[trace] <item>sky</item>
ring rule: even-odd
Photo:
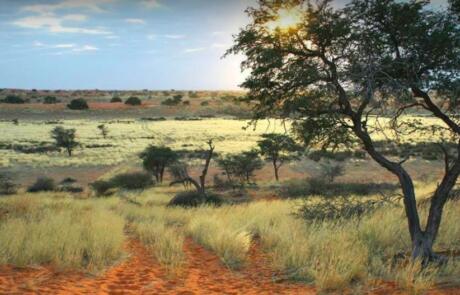
[[[0,0],[0,88],[51,89],[163,89],[212,90],[237,89],[244,77],[240,70],[241,55],[223,58],[224,53],[232,44],[232,36],[249,21],[243,10],[254,5],[255,0],[34,0]]]

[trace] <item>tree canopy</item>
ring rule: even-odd
[[[262,139],[257,142],[258,146],[260,150],[260,154],[267,160],[273,164],[275,174],[275,178],[278,182],[279,178],[279,168],[285,163],[293,160],[298,159],[300,148],[298,144],[289,136],[284,134],[268,133],[270,134],[263,134]]]
[[[445,152],[445,173],[433,195],[426,228],[422,229],[416,204],[415,191],[411,176],[403,166],[404,160],[386,157],[375,148],[373,136],[391,129],[393,142],[397,142],[400,137],[415,132],[431,132],[433,140],[438,137],[441,148],[445,141],[459,142],[460,128],[457,115],[460,86],[460,31],[457,0],[452,0],[449,9],[429,9],[429,1],[363,0],[354,0],[343,8],[334,8],[328,0],[313,2],[300,0],[278,1],[259,0],[257,6],[246,9],[251,21],[235,38],[234,45],[228,52],[246,56],[241,68],[251,72],[241,86],[249,90],[246,100],[254,102],[254,119],[274,117],[292,121],[293,131],[307,145],[320,145],[325,148],[357,144],[363,147],[375,161],[395,175],[399,180],[404,197],[404,204],[413,246],[413,258],[422,257],[424,262],[436,259],[432,246],[437,236],[442,214],[442,209],[460,173],[460,157],[458,152],[453,153]],[[443,124],[439,127],[427,126],[402,119],[407,111],[424,113],[435,117]],[[299,15],[297,22],[284,27],[279,19],[282,9],[290,9]],[[389,118],[390,124],[384,128],[375,123],[382,117]]]
[[[74,148],[78,146],[79,144],[76,140],[76,130],[74,129],[66,129],[60,126],[56,126],[51,132],[51,137],[55,140],[56,144],[57,147],[64,148],[66,149],[69,157],[72,156],[72,152]]]
[[[157,146],[151,145],[144,150],[140,155],[140,157],[143,161],[143,165],[144,169],[152,173],[155,177],[157,182],[162,183],[163,179],[165,168],[177,161],[179,157],[177,153],[168,147]]]

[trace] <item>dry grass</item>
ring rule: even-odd
[[[158,259],[163,264],[173,271],[179,270],[184,262],[183,243],[187,235],[212,251],[228,266],[236,269],[244,267],[252,237],[258,236],[264,249],[272,258],[272,267],[287,278],[314,284],[319,291],[334,292],[344,292],[350,288],[364,288],[376,280],[394,281],[402,288],[414,294],[422,293],[438,282],[455,282],[460,275],[459,261],[452,260],[443,268],[421,270],[416,264],[394,263],[395,254],[410,252],[410,244],[403,207],[383,208],[359,219],[353,218],[345,220],[308,223],[292,214],[301,203],[293,200],[259,201],[237,206],[205,207],[190,209],[165,207],[173,193],[172,189],[160,186],[140,193],[124,193],[116,198],[80,201],[69,199],[64,195],[25,197],[13,197],[2,199],[0,205],[9,211],[8,217],[0,219],[2,249],[0,255],[2,263],[21,265],[51,263],[71,267],[95,268],[109,264],[119,257],[119,252],[123,238],[122,232],[123,218],[132,225],[133,231]],[[448,203],[436,247],[439,251],[459,250],[459,229],[457,217],[460,213],[459,203]],[[135,205],[125,200],[134,200],[141,205]],[[426,217],[426,210],[422,210],[422,219]],[[419,191],[432,189],[420,186]]]
[[[74,201],[44,196],[39,197],[21,196],[16,196],[8,199],[3,199],[0,206],[8,208],[8,217],[0,221],[0,242],[2,246],[0,250],[0,263],[24,266],[38,264],[50,264],[60,268],[83,269],[90,271],[96,271],[112,264],[122,256],[122,247],[124,240],[123,228],[125,221],[116,214],[105,209],[100,203],[87,201]]]

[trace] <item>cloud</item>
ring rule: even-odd
[[[38,41],[34,41],[33,44],[34,47],[43,47],[46,45],[42,43],[43,42]]]
[[[57,44],[51,47],[55,48],[72,48],[76,47],[76,44]]]
[[[119,39],[120,37],[116,35],[109,35],[104,37],[107,39]]]
[[[141,2],[145,7],[150,8],[157,8],[161,6],[161,5],[158,0],[144,0]]]
[[[38,14],[53,14],[57,11],[67,9],[73,9],[77,8],[84,9],[95,12],[101,12],[105,11],[99,5],[113,2],[113,0],[66,0],[53,4],[37,4],[27,5],[21,8],[22,11],[31,12]]]
[[[57,11],[65,9],[70,9],[83,8],[95,12],[100,12],[104,11],[99,6],[100,4],[112,2],[112,0],[67,0],[52,4],[40,4],[28,5],[21,8],[22,11],[30,12],[35,14],[18,19],[11,24],[22,28],[33,29],[45,29],[52,33],[68,33],[91,34],[95,35],[100,34],[112,34],[107,30],[101,27],[89,28],[74,26],[69,26],[68,23],[83,22],[87,20],[87,15],[81,14],[69,14],[60,16],[56,14]]]
[[[173,39],[182,39],[186,37],[185,35],[173,34],[167,34],[162,36],[166,37],[164,38]]]
[[[145,20],[141,19],[133,18],[129,18],[125,19],[125,22],[132,24],[146,24]]]
[[[206,48],[204,47],[200,47],[198,48],[189,48],[184,50],[184,53],[191,53],[198,52],[206,50]]]
[[[97,51],[100,49],[91,45],[85,45],[77,48],[75,48],[71,51],[78,52],[93,51]]]
[[[147,35],[147,39],[152,40],[156,39],[157,37],[157,35],[153,34],[149,34],[151,35]]]

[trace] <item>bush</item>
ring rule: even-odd
[[[344,174],[344,170],[345,170],[343,165],[339,163],[334,164],[329,162],[321,164],[321,170],[322,168],[321,176],[325,179],[329,181],[330,183],[334,182],[335,178]]]
[[[84,191],[83,187],[79,186],[71,185],[62,185],[58,187],[58,191],[62,192],[75,193],[80,193]]]
[[[168,206],[194,207],[202,205],[211,205],[218,206],[222,205],[224,201],[219,195],[212,193],[208,193],[205,195],[200,193],[196,191],[186,191],[178,193],[169,203]]]
[[[91,188],[95,191],[96,195],[101,196],[107,196],[112,194],[114,192],[110,190],[115,187],[114,186],[112,182],[103,180],[98,180],[90,184]]]
[[[48,96],[44,97],[43,103],[46,104],[56,104],[58,101],[56,97],[54,96]]]
[[[110,101],[112,103],[121,103],[123,102],[121,98],[119,97],[112,97]]]
[[[0,195],[8,195],[15,194],[17,191],[17,186],[13,181],[11,176],[7,174],[0,174]]]
[[[16,95],[7,95],[2,101],[3,103],[12,104],[23,104],[27,101],[26,100]]]
[[[190,106],[190,101],[186,100],[188,101],[184,101],[181,103],[185,106]]]
[[[202,106],[208,106],[209,104],[209,102],[208,101],[204,101],[199,104]]]
[[[172,97],[174,98],[169,98],[161,102],[162,105],[171,106],[175,106],[182,102],[182,95],[176,95]]]
[[[73,99],[67,106],[69,109],[74,110],[85,110],[89,109],[89,107],[85,99],[80,98],[78,99]]]
[[[306,202],[299,208],[298,214],[300,217],[308,221],[321,221],[339,219],[347,219],[355,217],[360,217],[366,214],[373,212],[377,209],[382,207],[385,205],[391,205],[396,206],[398,199],[387,197],[383,197],[379,200],[369,200],[363,201],[345,197],[332,200],[323,198],[319,201],[314,203]]]
[[[304,197],[318,195],[330,197],[345,196],[355,195],[362,196],[366,196],[385,192],[397,190],[397,185],[388,183],[330,183],[325,180],[326,179],[314,177],[306,180],[301,180],[291,181],[282,184],[278,191],[279,195],[283,197],[290,198]]]
[[[125,102],[126,105],[137,106],[142,104],[142,101],[137,97],[132,96],[134,97],[129,97]]]
[[[53,179],[48,177],[38,177],[35,183],[28,187],[27,191],[33,193],[38,192],[49,191],[53,191],[57,188]]]
[[[154,184],[151,174],[143,172],[134,172],[130,173],[125,173],[117,175],[110,180],[113,186],[116,187],[128,190],[138,190],[148,188]]]

